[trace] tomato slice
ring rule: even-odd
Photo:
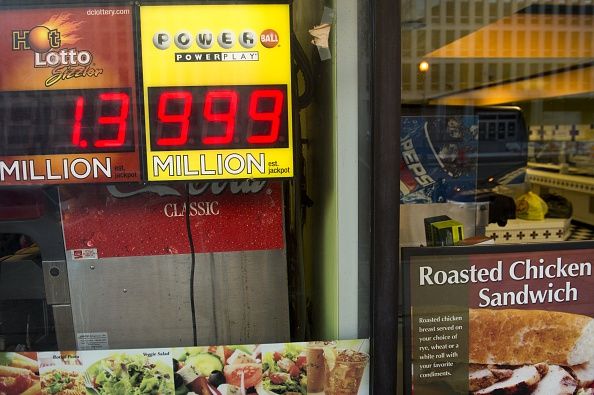
[[[290,376],[295,379],[299,378],[301,371],[297,365],[292,365],[289,371]]]
[[[21,375],[14,377],[0,377],[0,393],[3,393],[7,395],[19,395],[27,389],[32,385],[32,380],[28,377]]]
[[[261,380],[262,376],[262,368],[260,364],[252,363],[251,364],[247,364],[229,365],[224,367],[224,372],[225,378],[227,383],[234,385],[241,388],[241,378],[243,374],[244,380],[244,387],[247,388],[255,387]]]
[[[296,364],[299,369],[303,369],[307,364],[307,357],[304,355],[300,355],[297,357]]]
[[[283,373],[277,372],[279,373],[272,373],[269,375],[271,383],[278,385],[282,384],[290,380],[290,375],[287,373]]]

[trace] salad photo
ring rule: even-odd
[[[155,361],[143,354],[129,354],[121,353],[99,360],[89,367],[86,372],[89,377],[90,387],[88,392],[92,394],[109,395],[174,395],[172,368],[161,361]]]
[[[307,395],[307,356],[305,346],[299,343],[288,344],[280,345],[282,347],[264,353],[263,366],[262,390],[258,395],[272,395],[276,394],[295,395]]]
[[[174,350],[173,367],[174,371],[175,395],[243,395],[259,393],[257,389],[261,386],[262,376],[261,354],[258,346],[228,346],[192,347]]]

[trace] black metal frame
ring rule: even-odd
[[[142,4],[143,5],[169,5],[172,1],[162,0],[92,0],[88,1],[82,0],[54,0],[44,3],[43,0],[4,0],[1,6],[18,6],[21,8],[33,7],[38,8],[62,6],[100,7],[119,6],[127,5],[129,6]],[[232,4],[291,4],[293,0],[176,0],[176,4],[182,5],[205,4],[221,4],[225,5]]]
[[[398,297],[399,271],[398,244],[399,236],[398,167],[400,160],[399,137],[400,109],[400,1],[388,0],[369,0],[372,32],[372,64],[371,75],[372,109],[372,156],[373,160],[372,181],[372,287],[371,291],[372,313],[372,388],[374,394],[388,394],[395,393],[397,386],[397,366]],[[100,6],[130,4],[136,3],[130,0],[116,1],[104,1],[96,0],[84,5],[91,6]],[[39,0],[6,0],[2,6],[30,6],[39,4]],[[253,0],[244,0],[202,1],[196,0],[187,3],[205,3],[234,4],[253,3]],[[51,5],[62,5],[81,4],[80,0],[54,0]],[[159,4],[164,0],[144,0],[143,4]],[[258,0],[257,3],[278,2],[278,0]]]
[[[373,394],[395,394],[397,389],[397,354],[399,261],[398,257],[399,243],[399,201],[398,172],[400,160],[400,152],[399,145],[401,64],[400,59],[400,1],[390,0],[371,0],[373,33],[372,64],[372,129],[373,133],[372,152],[373,163],[372,232],[372,383]]]

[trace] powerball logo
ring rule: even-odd
[[[259,41],[263,48],[275,48],[279,43],[279,37],[277,32],[272,29],[266,29],[258,36],[253,30],[245,29],[238,34],[230,30],[223,30],[217,33],[207,30],[202,30],[194,34],[185,30],[179,31],[172,35],[168,32],[164,31],[158,31],[153,36],[153,43],[155,47],[161,50],[165,50],[171,47],[172,43],[180,50],[186,50],[191,49],[194,45],[197,49],[208,50],[216,46],[222,51],[212,52],[176,52],[174,55],[175,62],[201,62],[248,61],[259,61],[259,52],[253,50]],[[227,51],[238,46],[249,51]]]

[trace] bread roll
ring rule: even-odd
[[[11,362],[8,366],[27,369],[33,372],[38,373],[38,365],[37,361],[30,358],[26,356],[16,353],[10,353]]]
[[[41,394],[41,386],[39,381],[36,381],[32,386],[25,391],[20,394],[21,395],[37,395]]]
[[[565,366],[577,365],[589,361],[594,356],[594,320],[586,316],[568,313],[536,310],[524,310],[510,309],[502,310],[480,309],[469,309],[469,362],[481,364],[520,365],[543,362]]]
[[[34,374],[30,371],[31,370],[26,369],[7,366],[0,365],[0,376],[5,377],[27,376],[30,376]]]

